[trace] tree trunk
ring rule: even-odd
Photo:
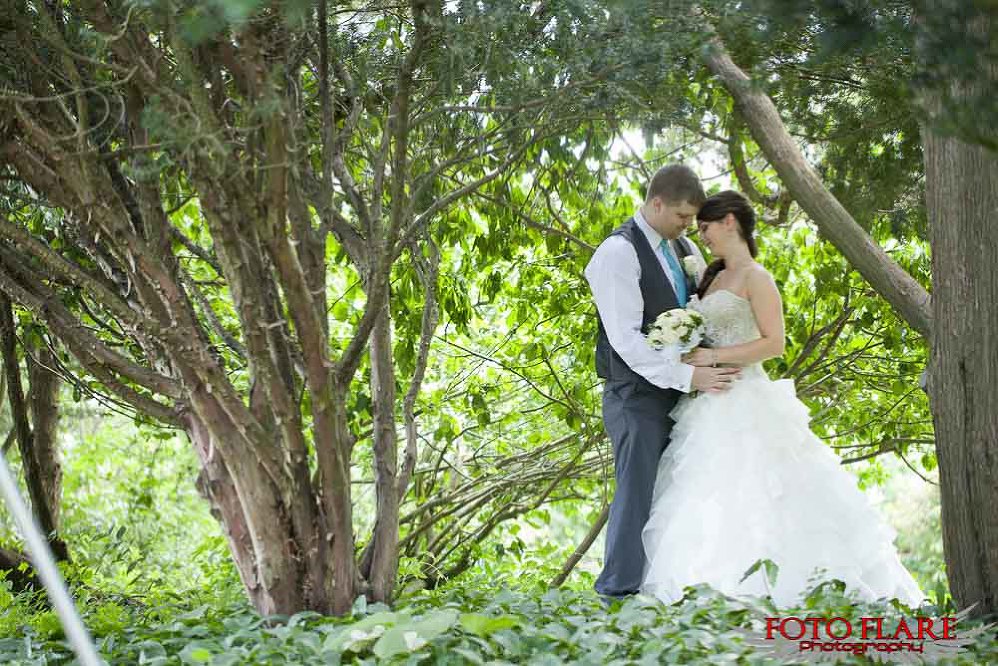
[[[998,608],[998,401],[998,293],[998,241],[993,220],[998,208],[998,157],[984,149],[925,130],[923,139],[926,170],[927,202],[932,253],[934,334],[932,339],[929,384],[940,476],[943,540],[951,593],[961,609],[978,602],[977,614],[995,613]]]
[[[998,76],[994,60],[979,52],[973,66],[939,60],[935,50],[941,42],[934,32],[943,23],[966,32],[962,43],[986,45],[996,23],[991,11],[975,3],[955,3],[917,9],[912,18],[916,31],[916,53],[924,78],[917,91],[926,119],[922,127],[928,221],[932,256],[935,332],[932,341],[927,387],[933,416],[940,481],[943,543],[951,593],[961,609],[975,604],[974,616],[992,615],[998,611],[998,477],[998,385],[998,344],[992,332],[998,327],[998,249],[993,218],[998,209],[998,154],[938,128],[953,125],[952,110],[942,103],[947,96],[952,104],[970,108],[992,95]]]
[[[199,492],[209,503],[212,514],[220,523],[225,531],[231,553],[242,581],[251,598],[252,603],[258,607],[255,592],[258,588],[253,557],[253,548],[246,517],[240,504],[230,472],[213,446],[207,430],[197,419],[190,419],[187,426],[188,435],[201,464],[201,470],[196,481]]]
[[[25,473],[37,477],[46,507],[45,512],[51,522],[50,544],[57,559],[68,559],[67,547],[58,535],[60,527],[61,487],[62,473],[57,442],[58,408],[58,396],[61,382],[53,370],[55,358],[48,346],[32,350],[28,358],[29,389],[28,400],[32,423],[32,459],[30,471],[25,466]]]
[[[334,604],[330,593],[339,582],[335,579],[328,549],[319,547],[324,535],[321,520],[306,530],[291,518],[295,507],[288,507],[281,497],[286,497],[288,488],[277,488],[257,461],[248,456],[238,456],[234,464],[225,458],[218,440],[220,433],[209,428],[202,419],[189,415],[184,425],[202,465],[197,487],[211,504],[213,514],[224,526],[230,549],[251,601],[261,614],[291,614],[304,610],[327,613],[334,612]],[[297,503],[312,503],[312,497],[295,497]]]
[[[397,571],[399,531],[399,500],[397,487],[398,471],[395,409],[396,395],[394,366],[390,329],[390,299],[386,297],[380,314],[372,331],[370,342],[372,400],[374,427],[374,453],[376,504],[376,520],[372,538],[370,572],[366,577],[370,581],[372,600],[385,602],[390,601]]]

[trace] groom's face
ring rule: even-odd
[[[669,203],[658,197],[654,197],[650,202],[651,216],[648,216],[648,222],[660,235],[670,240],[677,238],[685,231],[691,227],[699,208],[688,202]]]

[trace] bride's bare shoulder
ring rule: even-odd
[[[758,293],[761,291],[779,291],[772,275],[763,265],[754,262],[747,272],[746,279],[747,287],[750,293],[754,292]]]

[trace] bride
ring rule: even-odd
[[[641,535],[647,559],[640,591],[671,603],[682,598],[684,586],[705,583],[728,595],[770,595],[779,606],[795,605],[817,575],[839,579],[866,600],[897,598],[914,608],[925,598],[893,548],[894,530],[884,523],[835,455],[809,429],[809,409],[796,398],[792,379],[770,380],[760,362],[784,353],[784,328],[780,295],[770,274],[755,260],[754,213],[747,199],[735,191],[725,191],[708,198],[697,216],[701,240],[714,256],[689,307],[705,315],[707,348],[697,348],[683,358],[693,366],[727,365],[742,366],[741,376],[729,390],[684,398],[670,414],[675,421],[670,442],[660,459],[650,515]],[[768,558],[778,566],[775,585],[771,586],[762,567],[741,581],[754,562]]]

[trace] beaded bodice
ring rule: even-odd
[[[712,347],[720,347],[736,345],[758,339],[761,336],[749,301],[725,289],[720,289],[700,299],[693,297],[688,306],[704,315],[705,321],[705,342]]]
[[[719,289],[699,299],[694,295],[687,306],[701,313],[705,319],[705,336],[703,344],[713,348],[732,346],[755,340],[761,337],[750,302],[734,293],[725,289]],[[767,377],[761,363],[755,363],[742,367],[742,377]]]

